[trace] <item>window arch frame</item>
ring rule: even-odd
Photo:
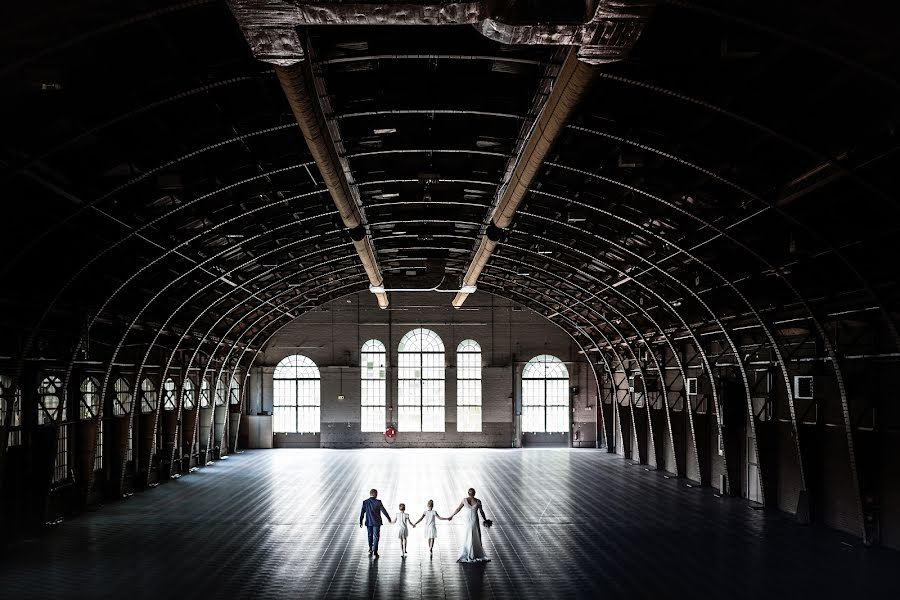
[[[149,377],[144,377],[139,384],[140,404],[142,414],[148,414],[155,413],[158,407],[159,397],[157,386],[153,380]]]
[[[321,373],[315,362],[305,355],[295,354],[283,358],[276,366],[273,375],[273,433],[312,433],[317,434],[321,432]],[[294,429],[282,428],[280,424],[289,423],[290,419],[286,418],[279,419],[278,412],[279,407],[288,415],[293,408]]]
[[[194,410],[197,404],[195,394],[196,387],[193,381],[189,376],[186,375],[182,383],[181,396],[181,402],[182,410]]]
[[[522,433],[566,433],[570,432],[569,421],[569,409],[570,405],[569,392],[570,373],[562,360],[553,355],[541,354],[529,360],[524,366],[520,377],[522,389]],[[526,385],[526,382],[543,382],[540,384]],[[533,426],[542,422],[540,428]],[[552,417],[554,425],[550,427]]]
[[[398,406],[397,429],[401,431],[431,433],[443,433],[446,427],[445,348],[441,337],[432,330],[420,327],[410,330],[403,336],[398,344]]]

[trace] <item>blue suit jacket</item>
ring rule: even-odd
[[[367,527],[382,526],[381,512],[390,520],[390,516],[379,499],[371,497],[363,501],[360,516],[361,525],[365,516],[365,523]]]

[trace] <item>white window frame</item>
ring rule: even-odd
[[[445,350],[443,342],[438,334],[430,329],[417,328],[405,333],[398,346],[398,431],[413,432],[445,432]]]
[[[482,381],[482,353],[480,345],[474,339],[465,339],[458,345],[456,370],[457,380],[457,432],[481,432],[483,424]]]
[[[385,345],[377,339],[370,339],[362,345],[360,353],[360,428],[362,432],[383,432],[386,427],[386,400],[387,370],[386,365],[387,353]]]
[[[276,366],[273,378],[274,397],[273,402],[273,425],[275,433],[319,433],[321,426],[321,377],[319,369],[311,359],[302,355],[292,355],[285,358]]]
[[[528,433],[569,433],[569,372],[560,359],[554,356],[543,354],[535,357],[528,361],[522,371],[522,431]]]

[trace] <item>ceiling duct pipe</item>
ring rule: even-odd
[[[315,94],[310,91],[314,89],[310,74],[305,71],[307,63],[303,61],[288,65],[276,64],[275,71],[293,113],[337,209],[344,225],[349,231],[350,236],[368,277],[372,288],[384,288],[383,276],[377,262],[375,251],[362,214],[342,166],[320,105]],[[375,292],[380,309],[387,308],[389,304],[387,292]]]
[[[572,47],[568,52],[551,91],[518,155],[511,161],[509,173],[504,184],[498,192],[498,197],[489,222],[463,278],[461,289],[475,290],[480,275],[511,222],[529,187],[548,153],[592,80],[594,67],[578,60],[578,47]],[[460,291],[451,303],[456,309],[462,306],[470,292]]]

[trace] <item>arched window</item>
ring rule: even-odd
[[[125,378],[119,377],[114,384],[114,389],[113,414],[117,416],[131,416],[133,405],[133,395],[130,386]],[[133,429],[130,425],[126,427],[127,432],[126,447],[126,461],[133,461]]]
[[[54,424],[57,420],[65,421],[66,406],[62,389],[62,382],[57,376],[49,375],[43,378],[38,388],[39,424]],[[64,481],[68,475],[68,427],[64,425],[57,429],[57,447],[53,479],[54,483]]]
[[[404,335],[399,344],[398,365],[398,430],[403,431],[443,432],[445,420],[445,375],[444,346],[439,336],[431,330],[419,328],[411,331]]]
[[[89,420],[95,418],[99,415],[100,403],[99,395],[100,385],[96,377],[88,376],[82,382],[80,386],[80,415],[82,420]],[[94,457],[94,471],[102,470],[103,462],[103,422],[101,418],[98,422],[97,442]]]
[[[95,418],[99,413],[99,390],[100,386],[98,380],[94,377],[89,376],[84,379],[80,386],[80,415],[81,419],[89,420]]]
[[[166,379],[163,385],[163,410],[175,410],[177,406],[176,385],[172,378],[166,378]]]
[[[62,383],[59,378],[51,375],[44,378],[41,383],[38,389],[38,398],[40,407],[39,424],[53,424],[59,418],[65,420],[65,406],[62,400]]]
[[[528,361],[523,370],[522,379],[522,431],[527,432],[568,432],[568,400],[569,375],[565,365],[556,357],[549,355],[539,355]]]
[[[482,393],[481,370],[481,347],[476,341],[469,339],[462,341],[457,348],[457,431],[464,432],[482,432]]]
[[[199,398],[199,403],[201,408],[209,407],[210,403],[210,388],[208,379],[204,376],[201,380],[201,384]]]
[[[233,405],[239,404],[240,400],[240,387],[237,380],[233,376],[230,383],[229,394],[229,403]]]
[[[193,410],[195,405],[194,389],[194,384],[190,378],[185,378],[182,389],[182,404],[184,410]]]
[[[8,446],[17,446],[21,444],[21,431],[17,428],[21,427],[21,393],[18,388],[14,388],[12,378],[6,375],[0,375],[0,422],[5,423],[6,415],[6,410],[12,410],[11,423],[12,430],[8,433]]]
[[[223,378],[219,378],[217,382],[215,393],[215,406],[224,406],[226,403],[226,383]]]
[[[386,349],[383,343],[373,339],[365,342],[361,349],[360,361],[361,383],[361,432],[379,432],[384,431],[386,423]]]
[[[320,431],[320,371],[312,360],[302,355],[294,355],[285,358],[277,365],[274,374],[274,431],[280,433],[316,433]]]
[[[115,381],[114,390],[113,414],[117,416],[123,416],[131,414],[133,398],[130,387],[126,379],[120,377]]]
[[[140,387],[141,391],[141,412],[146,414],[155,412],[157,408],[157,391],[154,383],[148,378],[144,378],[141,383]]]

